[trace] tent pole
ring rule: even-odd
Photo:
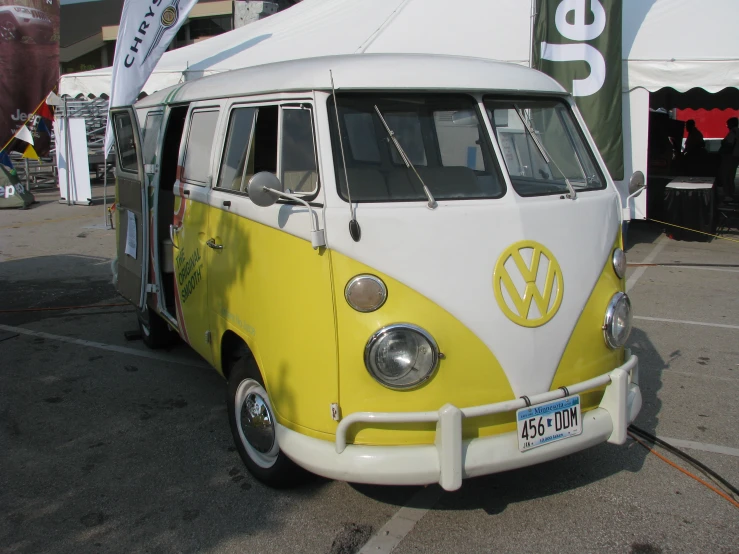
[[[529,67],[533,69],[533,59],[534,43],[533,45],[534,37],[534,26],[536,14],[536,0],[531,0],[530,23],[530,35],[529,62]]]
[[[105,146],[103,143],[103,162],[104,182],[103,195],[104,199],[103,206],[103,213],[105,228],[108,229],[108,223],[106,215],[107,213],[107,157],[105,151]]]
[[[68,99],[64,98],[64,113],[63,111],[64,127],[65,152],[67,176],[66,174],[67,202],[67,206],[71,205],[71,191],[70,184],[72,176],[71,163],[70,165],[69,124],[67,100]]]

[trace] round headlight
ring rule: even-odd
[[[370,374],[383,385],[393,389],[407,389],[418,385],[431,377],[438,364],[439,358],[439,350],[433,338],[424,330],[416,326],[405,324],[399,324],[385,327],[373,335],[368,342],[365,351],[365,364]]]
[[[616,248],[613,253],[612,262],[614,270],[619,279],[623,279],[625,275],[627,266],[626,257],[625,253],[620,248]]]
[[[615,349],[624,346],[629,336],[631,330],[632,318],[631,305],[628,297],[624,292],[619,292],[613,296],[607,308],[603,327],[605,340],[608,346]]]
[[[360,312],[371,312],[380,308],[385,302],[387,298],[387,289],[382,280],[375,276],[371,275],[358,275],[350,280],[345,289],[345,297],[349,305],[356,310]]]

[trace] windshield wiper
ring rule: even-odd
[[[568,198],[575,200],[577,196],[576,191],[567,177],[547,151],[543,144],[536,135],[534,131],[518,106],[514,104],[514,108],[519,118],[531,137],[545,162],[548,164],[552,163],[562,176],[569,191]]]
[[[374,108],[387,132],[391,140],[408,169],[412,169],[419,180],[428,199],[428,203],[427,205],[429,209],[435,209],[438,205],[428,188],[412,163],[404,151],[398,140],[396,139],[394,131],[390,128],[377,105],[375,105]]]

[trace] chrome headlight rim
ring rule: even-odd
[[[607,345],[612,349],[616,349],[625,346],[631,331],[632,313],[630,300],[627,294],[623,292],[617,292],[611,299],[606,310],[605,318],[603,328],[604,338]],[[612,327],[616,310],[619,304],[622,300],[626,302],[629,316],[628,319],[629,324],[628,331],[625,336],[622,343],[619,344],[614,335]]]
[[[612,265],[615,272],[619,279],[623,279],[626,273],[627,264],[625,252],[619,247],[614,249],[612,257]]]
[[[375,332],[370,338],[365,346],[364,357],[365,367],[372,378],[383,386],[397,391],[409,390],[417,388],[429,381],[435,374],[440,364],[441,356],[438,345],[429,332],[418,326],[407,323],[396,323],[384,327]],[[371,354],[375,345],[381,340],[392,332],[400,329],[413,332],[420,335],[431,346],[432,362],[431,367],[421,379],[407,384],[399,384],[390,382],[382,378],[382,373],[374,369],[371,360]]]
[[[384,282],[377,276],[370,274],[359,274],[349,280],[345,288],[344,295],[347,302],[351,308],[361,313],[370,313],[378,310],[386,303],[388,296],[388,289]],[[349,296],[351,289],[355,284],[364,279],[368,279],[378,284],[381,289],[383,294],[381,302],[375,307],[364,309],[358,307],[351,301]]]

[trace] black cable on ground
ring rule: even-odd
[[[629,425],[629,430],[651,442],[659,445],[696,467],[726,487],[735,494],[739,496],[739,490],[725,479],[702,463],[684,452],[663,440],[633,425]]]

